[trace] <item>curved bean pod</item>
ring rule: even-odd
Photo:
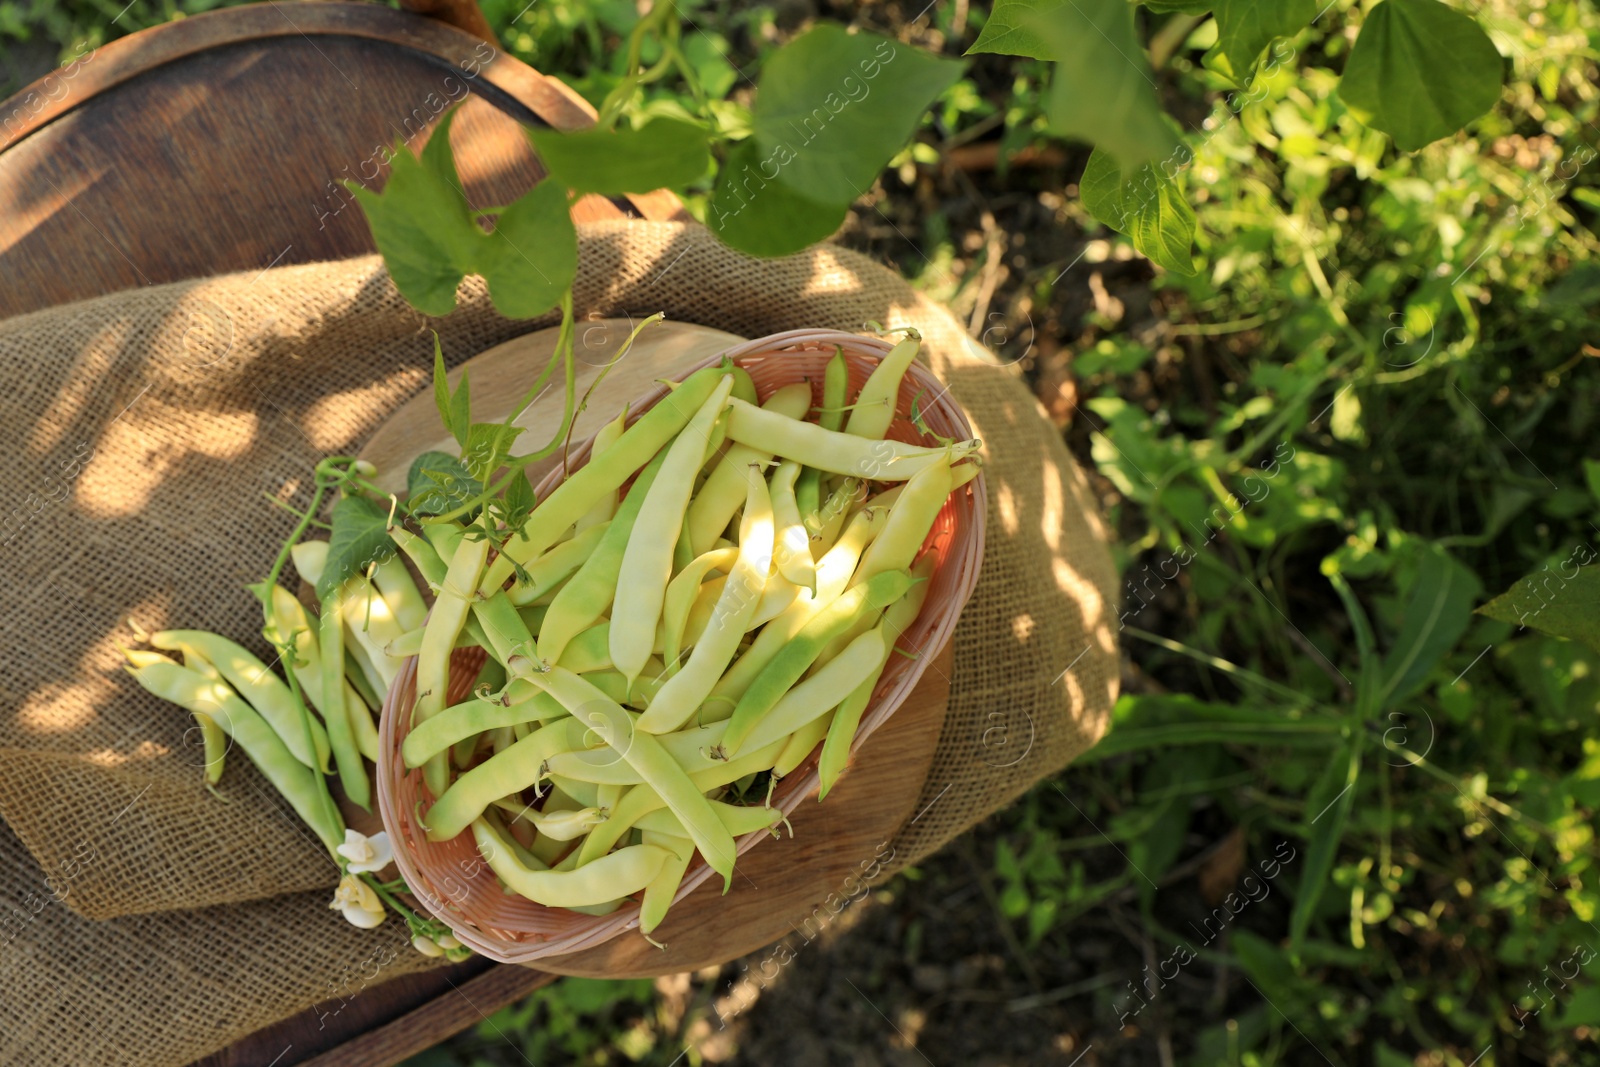
[[[520,607],[529,605],[555,589],[560,582],[575,573],[591,555],[609,527],[612,516],[577,531],[574,537],[559,543],[523,568],[531,580],[525,584],[519,577],[508,590],[509,601]]]
[[[699,555],[675,575],[668,584],[663,601],[661,628],[662,657],[671,670],[675,670],[681,648],[682,635],[691,609],[706,577],[713,570],[729,572],[740,555],[737,548],[711,549]]]
[[[506,841],[481,818],[471,824],[479,851],[494,872],[513,891],[530,900],[547,906],[572,908],[603,903],[640,891],[648,885],[671,855],[668,850],[652,845],[631,846],[601,858],[581,869],[569,871],[534,871],[524,865]]]
[[[885,659],[887,644],[881,627],[876,627],[857,637],[837,656],[810,676],[796,683],[749,727],[742,739],[737,744],[729,743],[726,750],[735,756],[746,747],[758,748],[779,739],[786,739],[835,707],[871,676],[878,674]],[[820,731],[803,751],[807,752],[824,735]],[[740,722],[737,712],[730,723]]]
[[[445,751],[459,741],[490,730],[534,722],[549,722],[567,715],[565,709],[546,694],[521,679],[512,682],[506,693],[507,704],[496,700],[474,699],[449,707],[411,730],[402,744],[401,753],[406,766],[412,768],[420,766],[432,756]]]
[[[674,547],[679,537],[697,471],[703,463],[712,426],[728,400],[733,378],[725,376],[671,445],[659,473],[642,504],[636,524],[636,535],[630,538],[619,570],[610,637],[612,663],[631,681],[636,678],[653,649],[655,633],[667,584],[671,577]]]
[[[500,587],[513,572],[512,562],[525,563],[538,557],[599,500],[618,489],[688,424],[705,402],[729,375],[723,367],[713,367],[694,372],[628,428],[610,448],[570,475],[535,507],[523,529],[506,547],[506,558],[498,560],[484,575],[482,587],[486,592]]]
[[[907,370],[920,348],[920,336],[913,332],[893,347],[879,362],[861,389],[844,430],[848,434],[867,438],[880,439],[886,435],[893,421],[901,383]]]
[[[729,753],[736,754],[741,751],[752,729],[795,684],[831,640],[865,615],[877,612],[900,597],[914,581],[906,571],[888,572],[846,591],[809,621],[802,630],[775,655],[736,704],[723,744]],[[847,695],[847,689],[833,703]]]
[[[332,853],[343,841],[344,828],[315,770],[299,761],[265,719],[225,685],[211,681],[201,674],[168,661],[129,668],[129,673],[149,692],[198,714],[210,716],[232,738]]]
[[[713,869],[724,876],[724,893],[730,887],[735,854],[732,838],[716,817],[703,793],[651,733],[635,729],[626,712],[594,687],[573,673],[556,666],[547,674],[536,677],[535,683],[553,694],[575,717],[590,721],[653,790],[657,792],[682,821],[692,840]]]
[[[838,543],[824,555],[818,566],[817,592],[814,596],[803,591],[788,609],[768,623],[748,649],[732,666],[712,690],[712,699],[707,704],[701,720],[707,722],[730,717],[735,704],[770,661],[787,643],[794,639],[814,616],[843,593],[863,551],[886,523],[887,512],[870,508],[853,517]]]
[[[390,554],[373,568],[372,580],[390,609],[401,631],[414,629],[423,625],[427,611],[427,607],[408,570],[397,554]]]
[[[772,827],[782,822],[784,817],[781,809],[756,805],[738,805],[712,800],[710,805],[729,832],[736,837]],[[642,815],[633,824],[638,830],[681,836],[687,836],[681,823],[672,812],[662,807]]]
[[[642,934],[650,934],[664,918],[672,903],[693,856],[694,849],[691,839],[647,830],[642,836],[642,843],[647,846],[661,847],[670,854],[661,868],[645,887],[640,909],[639,928]]]
[[[307,748],[299,707],[287,685],[254,655],[232,641],[210,632],[191,630],[162,631],[151,636],[150,643],[157,648],[194,654],[216,666],[226,680],[260,715],[275,731],[293,756],[308,767],[328,769],[330,754],[327,736],[322,724],[311,716],[311,748]]]
[[[433,593],[437,593],[445,578],[448,566],[431,543],[397,524],[388,527],[388,533],[417,569]]]
[[[550,758],[549,767],[552,773],[598,785],[633,785],[644,781],[643,776],[623,759],[609,746],[602,748],[561,753]],[[720,747],[727,725],[725,721],[705,726],[655,736],[661,747],[686,773],[692,774],[713,769],[728,761]],[[642,717],[634,723],[634,729],[641,729]]]
[[[330,745],[341,785],[346,795],[360,807],[370,810],[371,795],[370,782],[355,741],[353,717],[343,697],[346,685],[342,670],[344,655],[342,613],[340,601],[342,590],[335,590],[323,604],[323,614],[320,621],[320,649],[327,649],[327,656],[319,662],[318,694],[335,693],[334,699],[317,702],[326,722]]]
[[[865,551],[850,585],[858,585],[881,573],[909,568],[922,547],[938,516],[954,488],[954,475],[950,463],[942,459],[908,480],[890,510],[882,532]]]
[[[214,785],[221,779],[229,743],[228,736],[212,715],[190,707],[190,711],[202,735],[203,753],[205,757],[205,782]],[[198,656],[185,655],[184,668],[197,672],[215,684],[225,684],[219,671]],[[173,662],[159,653],[122,649],[124,655],[134,668]]]
[[[815,563],[811,555],[810,534],[803,523],[794,492],[795,484],[803,468],[792,460],[786,460],[778,466],[772,476],[770,488],[772,513],[776,531],[775,563],[780,574],[788,581],[815,593]]]
[[[917,560],[911,571],[915,584],[898,600],[885,609],[880,628],[886,633],[885,649],[879,667],[840,703],[829,727],[818,765],[820,784],[819,801],[825,797],[844,769],[849,757],[849,750],[864,711],[898,640],[916,620],[926,600],[937,561],[931,553]]]
[[[790,420],[736,400],[729,400],[729,438],[742,443],[758,443],[782,457],[835,474],[878,481],[902,481],[948,455],[952,461],[973,454],[982,446],[978,440],[960,441],[949,446],[923,447],[890,440],[871,440],[844,433],[825,430],[814,424]]]
[[[726,528],[746,496],[746,472],[749,464],[759,464],[764,468],[774,456],[758,444],[734,443],[725,453],[692,501],[685,518],[693,554],[699,555],[710,549]],[[802,382],[779,388],[762,406],[763,410],[791,420],[802,420],[811,404],[811,387]]]
[[[748,488],[736,560],[703,634],[695,643],[686,664],[663,685],[637,723],[638,728],[656,734],[678,729],[700,706],[730,664],[760,604],[760,600],[772,562],[775,542],[774,509],[758,467],[747,470]]]
[[[837,431],[842,428],[846,414],[845,406],[848,398],[849,367],[841,348],[837,348],[825,368],[821,407],[818,413],[817,424],[825,429]],[[796,498],[797,506],[809,530],[814,533],[822,527],[817,515],[823,503],[821,496],[822,471],[807,466],[796,483]]]
[[[458,542],[446,575],[429,616],[417,661],[413,725],[422,723],[443,709],[446,696],[450,654],[467,618],[489,547],[487,537],[474,540],[463,536]],[[449,771],[445,756],[436,755],[424,765],[425,782],[435,797],[440,797],[449,787]]]
[[[781,778],[793,772],[809,755],[819,742],[823,741],[835,712],[830,710],[801,727],[788,737],[783,750],[775,762],[771,772]]]
[[[555,754],[581,747],[590,731],[587,725],[566,716],[547,724],[505,750],[462,774],[441,794],[426,814],[428,839],[437,842],[454,838],[495,800],[520,792],[535,784],[542,775],[545,762]]]

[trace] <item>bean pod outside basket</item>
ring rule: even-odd
[[[635,898],[603,917],[543,905],[504,892],[467,831],[447,842],[429,842],[418,821],[432,802],[420,769],[407,770],[400,755],[415,698],[416,659],[407,659],[385,700],[381,719],[377,790],[381,818],[393,844],[396,862],[419,903],[475,952],[502,963],[525,963],[587,949],[638,927],[640,905]],[[929,596],[917,620],[900,639],[897,647],[916,656],[892,655],[860,723],[851,754],[908,698],[925,670],[950,640],[960,613],[976,584],[983,555],[986,488],[981,474],[945,503],[924,546],[938,556]],[[794,330],[742,343],[700,365],[714,365],[729,356],[750,374],[762,402],[784,385],[809,380],[815,404],[820,404],[824,369],[837,347],[843,351],[850,368],[849,395],[855,396],[892,341],[829,330]],[[935,435],[960,440],[972,438],[971,428],[943,385],[923,365],[913,362],[903,381],[889,438],[931,445],[910,419],[913,401],[924,425]],[[820,746],[776,786],[771,802],[787,815],[820,787],[816,764]],[[481,649],[460,649],[451,658],[450,700],[462,700],[483,659]],[[676,905],[714,873],[697,853],[674,900]],[[630,424],[669,392],[663,385],[637,400],[629,408]],[[589,460],[592,439],[574,445],[567,462],[575,470]],[[543,500],[564,476],[559,466],[537,484],[538,498]],[[736,847],[741,855],[770,835],[764,830],[740,837]]]

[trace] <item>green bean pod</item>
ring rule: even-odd
[[[313,586],[319,582],[325,568],[328,546],[327,541],[302,541],[291,547],[291,558],[304,581]]]
[[[698,471],[704,459],[711,428],[727,401],[732,385],[732,377],[725,377],[670,446],[660,472],[641,506],[634,535],[629,540],[618,575],[610,638],[612,662],[632,682],[651,654],[665,591],[672,574],[673,554]]]
[[[488,648],[491,658],[515,674],[520,674],[534,668],[536,641],[516,607],[505,592],[501,591],[471,602],[472,614],[490,643]]]
[[[551,907],[575,908],[604,902],[643,890],[672,855],[667,849],[648,845],[631,846],[604,857],[581,869],[570,871],[534,871],[524,865],[506,841],[483,819],[472,822],[472,830],[479,850],[490,867],[510,889],[529,900]]]
[[[576,780],[591,782],[597,785],[634,785],[644,780],[640,772],[618,756],[610,745],[603,748],[565,752],[551,757],[549,764],[550,772]],[[691,774],[713,769],[728,760],[721,750],[721,742],[727,725],[725,721],[701,727],[657,735],[660,746],[685,772]],[[642,718],[632,727],[638,730]]]
[[[849,367],[841,348],[836,348],[835,354],[825,367],[821,407],[818,413],[817,424],[825,429],[836,431],[842,429],[846,414],[845,407],[848,397]],[[822,472],[816,468],[806,467],[796,483],[796,503],[809,531],[814,534],[820,530],[822,524],[818,515],[822,504],[821,492]]]
[[[781,457],[834,474],[878,481],[904,481],[922,469],[949,456],[952,461],[975,453],[981,445],[977,440],[958,442],[949,446],[923,447],[890,440],[872,440],[824,429],[814,424],[791,420],[736,400],[729,400],[729,438],[740,443],[759,443]]]
[[[436,842],[452,839],[497,799],[517,793],[535,784],[544,772],[544,764],[555,754],[581,747],[591,732],[589,726],[568,716],[554,720],[505,750],[459,776],[426,812],[427,838]]]
[[[781,778],[793,772],[824,739],[835,713],[832,709],[804,725],[789,736],[772,769],[774,775]]]
[[[401,630],[410,630],[422,626],[427,612],[427,606],[403,562],[397,554],[390,554],[373,568],[372,580],[389,607]]]
[[[723,367],[713,367],[694,372],[629,427],[610,448],[562,481],[533,511],[523,529],[507,546],[506,555],[487,570],[481,586],[486,592],[499,588],[513,572],[512,562],[525,563],[538,557],[561,536],[564,531],[608,493],[615,493],[628,479],[666,446],[687,424],[728,375]]]
[[[610,524],[591,554],[562,588],[550,605],[538,636],[538,657],[545,664],[559,662],[567,643],[604,616],[613,603],[622,561],[639,513],[665,459],[662,452],[652,459],[635,480]]]
[[[495,729],[533,722],[548,722],[566,715],[565,709],[530,683],[520,679],[512,682],[505,694],[504,701],[477,698],[451,706],[411,730],[402,744],[401,753],[406,766],[413,768],[420,766],[432,756],[446,750],[462,739]]]
[[[205,766],[204,778],[208,784],[215,785],[221,778],[229,745],[228,735],[210,714],[191,708],[191,713],[201,733]],[[216,668],[197,655],[185,654],[183,667],[201,675],[213,683],[225,685],[223,678]],[[124,655],[133,667],[138,668],[154,664],[171,663],[171,659],[158,653],[122,649]]]
[[[319,707],[326,722],[329,741],[341,786],[347,797],[362,808],[370,811],[371,796],[370,781],[356,743],[353,720],[344,698],[346,682],[343,677],[343,626],[340,600],[342,588],[332,593],[322,606],[319,650],[327,649],[327,657],[320,657],[319,694],[335,694],[334,699],[320,701]]]
[[[573,537],[556,545],[523,568],[530,580],[526,583],[519,577],[507,591],[511,602],[519,607],[531,605],[537,600],[556,589],[560,582],[575,573],[590,556],[603,537],[611,522],[611,516],[577,531]]]
[[[845,433],[866,438],[881,439],[886,435],[893,421],[902,380],[920,348],[920,336],[913,332],[895,346],[879,361],[858,395],[844,429]]]
[[[651,734],[635,728],[627,713],[592,685],[572,673],[557,666],[534,682],[553,694],[574,716],[590,721],[604,736],[607,744],[617,751],[666,802],[684,825],[694,843],[711,867],[724,877],[724,893],[730,888],[735,852],[733,841],[692,779]]]
[[[642,836],[643,845],[662,848],[670,854],[661,868],[645,887],[640,909],[639,926],[641,933],[647,935],[655,929],[665,917],[676,895],[694,853],[692,841],[685,837],[645,830]]]
[[[774,559],[779,572],[789,582],[815,592],[815,563],[810,552],[810,535],[803,522],[794,493],[795,483],[803,468],[791,460],[786,460],[778,466],[772,476],[770,487],[771,505],[776,532]]]
[[[802,676],[828,643],[862,616],[879,611],[902,595],[914,581],[908,572],[897,571],[880,575],[868,582],[848,590],[816,614],[795,637],[775,655],[740,698],[734,710],[723,743],[729,754],[738,754],[754,728]],[[834,703],[848,694],[848,690],[836,697]]]
[[[343,585],[338,598],[348,638],[355,642],[365,663],[374,668],[381,682],[374,687],[385,693],[398,673],[402,661],[389,656],[385,650],[386,644],[404,635],[405,630],[399,623],[389,604],[369,580],[358,574],[351,577]]]
[[[740,525],[740,545],[736,560],[703,633],[694,644],[686,665],[663,685],[639,720],[638,729],[660,734],[677,729],[698,709],[728,667],[756,613],[772,562],[775,544],[774,507],[758,468],[749,468],[747,499]]]
[[[729,572],[739,556],[738,548],[711,549],[701,554],[680,570],[669,582],[664,596],[661,623],[661,636],[662,656],[670,672],[676,673],[684,630],[691,609],[708,573],[714,570]]]
[[[685,518],[685,525],[690,532],[691,551],[697,556],[711,549],[746,498],[746,472],[749,465],[757,464],[765,468],[774,455],[757,444],[736,443],[726,451],[691,503]],[[812,403],[810,385],[797,383],[779,388],[762,406],[763,410],[794,421],[803,418]]]
[[[616,491],[603,495],[575,524],[575,530],[577,534],[609,521],[615,513],[617,506]],[[628,410],[626,404],[616,417],[605,425],[595,434],[591,447],[591,458],[599,456],[616,443],[626,429]]]
[[[275,646],[293,638],[295,650],[291,666],[303,696],[326,722],[331,712],[324,698],[323,676],[325,659],[320,650],[317,632],[303,606],[289,591],[276,585],[271,592],[272,603],[263,633]],[[378,755],[377,733],[366,704],[356,689],[343,675],[344,659],[342,646],[333,657],[335,665],[334,673],[344,700],[336,709],[343,712],[351,724],[357,751],[375,763]]]
[[[207,679],[204,675],[172,663],[149,663],[128,670],[143,688],[157,696],[188,709],[191,713],[209,715],[238,745],[332,853],[343,841],[344,828],[316,770],[305,765],[294,756],[280,736],[259,713],[226,686]]]
[[[150,643],[157,648],[188,654],[190,650],[218,668],[226,680],[260,715],[277,733],[293,756],[308,767],[328,770],[330,753],[327,735],[321,723],[310,717],[311,747],[307,747],[300,708],[288,686],[260,660],[239,645],[216,634],[193,630],[162,631],[151,636]]]
[[[858,585],[881,573],[909,568],[922,547],[938,516],[954,488],[954,475],[949,462],[942,459],[906,482],[900,495],[894,501],[882,532],[865,551],[850,584]]]
[[[875,627],[855,639],[841,653],[808,677],[796,683],[764,714],[759,717],[737,744],[728,746],[728,753],[735,754],[745,748],[758,748],[779,739],[786,739],[847,699],[856,688],[879,672],[886,656],[887,643],[881,627]],[[825,736],[819,731],[805,751]],[[731,723],[739,724],[737,710]]]
[[[814,616],[843,593],[863,551],[886,523],[887,512],[871,509],[854,516],[839,541],[818,563],[817,591],[814,596],[803,591],[790,607],[766,624],[748,648],[718,682],[702,716],[702,722],[730,717],[734,705],[775,655],[794,639]]]
[[[428,618],[422,646],[417,659],[413,725],[422,723],[443,709],[447,690],[450,655],[468,615],[489,546],[487,538],[473,539],[462,537],[458,542],[447,573]],[[441,753],[424,764],[424,779],[429,790],[436,798],[441,797],[449,786],[449,771],[446,759]]]
[[[758,805],[738,805],[712,800],[710,805],[730,834],[737,838],[752,832],[772,828],[784,819],[780,809]],[[639,817],[632,825],[642,831],[687,836],[682,824],[672,812],[663,806]]]
[[[432,592],[436,594],[447,574],[448,565],[429,542],[396,523],[389,527],[387,532],[417,569]]]
[[[886,646],[878,669],[857,687],[838,707],[828,730],[818,765],[820,784],[819,801],[825,797],[846,766],[850,748],[863,713],[898,641],[919,615],[929,593],[936,560],[931,553],[917,560],[911,571],[913,578],[918,579],[905,595],[885,609],[881,626],[886,636]]]

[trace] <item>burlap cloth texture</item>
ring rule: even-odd
[[[389,413],[428,384],[434,327],[452,364],[549,321],[511,322],[495,314],[479,281],[464,283],[456,312],[428,321],[399,298],[376,256],[132,290],[0,322],[0,497],[14,509],[0,520],[0,573],[10,602],[0,620],[0,817],[0,1004],[0,1063],[183,1063],[339,992],[352,973],[387,977],[429,964],[404,944],[403,923],[358,932],[326,909],[336,869],[244,757],[234,754],[216,797],[201,787],[201,752],[186,714],[143,693],[121,670],[117,646],[134,628],[199,627],[236,637],[265,657],[257,605],[241,586],[261,577],[295,520],[264,497],[303,500],[311,467],[323,454],[352,454]],[[984,444],[990,513],[983,576],[959,623],[948,715],[919,810],[941,790],[948,795],[895,840],[895,866],[919,860],[1062,766],[1101,736],[1116,691],[1115,574],[1087,481],[1022,383],[969,339],[950,315],[870,259],[828,245],[775,262],[741,257],[693,225],[629,222],[580,227],[579,313],[655,312],[753,337],[796,327],[859,329],[869,321],[920,328],[927,362],[965,409]]]

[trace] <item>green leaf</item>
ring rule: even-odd
[[[469,475],[486,484],[492,475],[505,461],[509,455],[511,446],[525,428],[501,423],[481,423],[471,425],[462,456],[462,462]]]
[[[1359,752],[1353,744],[1335,758],[1308,797],[1307,814],[1311,821],[1307,831],[1308,844],[1303,872],[1290,920],[1291,943],[1296,946],[1303,940],[1327,885],[1354,799],[1360,768]]]
[[[1582,544],[1583,559],[1577,549],[1564,561],[1553,566],[1549,565],[1521,579],[1503,594],[1478,609],[1479,613],[1498,620],[1532,628],[1546,634],[1580,642],[1600,652],[1600,569],[1587,566],[1596,559],[1594,551]]]
[[[464,370],[460,384],[451,396],[447,426],[463,449],[468,445],[468,435],[471,426],[470,383],[467,374]]]
[[[707,215],[709,227],[726,245],[756,256],[780,256],[795,253],[833,234],[849,211],[849,203],[823,204],[798,195],[784,185],[764,178],[759,151],[751,139],[735,145],[713,191]]]
[[[1214,69],[1220,69],[1240,85],[1248,84],[1257,61],[1268,45],[1276,38],[1295,35],[1316,17],[1320,6],[1318,0],[1216,0],[1214,15],[1218,30],[1218,40],[1209,58]]]
[[[468,471],[459,459],[444,452],[430,451],[420,454],[412,463],[408,472],[407,504],[412,513],[422,515],[440,514],[452,510],[481,493],[483,487]]]
[[[1113,727],[1094,748],[1079,758],[1080,762],[1090,762],[1126,752],[1214,742],[1266,745],[1302,745],[1327,747],[1338,744],[1344,724],[1332,718],[1303,716],[1291,709],[1260,709],[1202,702],[1187,696],[1122,696],[1113,710]]]
[[[556,181],[579,193],[619,194],[648,192],[660,188],[673,188],[687,185],[706,175],[711,163],[706,132],[695,124],[674,119],[658,118],[637,129],[603,130],[596,128],[565,132],[548,129],[527,131],[541,162]]]
[[[1437,662],[1456,645],[1471,620],[1472,606],[1482,591],[1478,577],[1443,550],[1431,545],[1423,556],[1401,619],[1401,629],[1380,668],[1380,682],[1371,711],[1377,713],[1394,706],[1420,688]]]
[[[1341,98],[1361,122],[1391,135],[1400,149],[1410,152],[1455,132],[1493,107],[1499,98],[1504,67],[1502,58],[1474,19],[1435,0],[1384,0],[1368,14],[1352,49],[1338,90]]]
[[[477,267],[488,283],[491,300],[497,311],[509,318],[531,318],[552,309],[572,283],[577,267],[576,235],[564,189],[555,182],[542,181],[498,217],[493,233],[485,235]]]
[[[875,34],[849,33],[840,25],[820,24],[778,50],[764,63],[751,124],[764,168],[772,167],[776,181],[795,193],[825,204],[849,203],[866,192],[888,161],[908,141],[927,108],[960,77],[964,65]]]
[[[439,336],[434,332],[435,357],[433,375],[434,399],[441,422],[461,444],[465,444],[467,429],[470,423],[469,418],[458,421],[455,415],[455,399],[449,387]],[[470,406],[467,390],[466,375],[464,371],[461,391],[464,405]]]
[[[1126,174],[1112,154],[1097,147],[1090,157],[1079,185],[1083,205],[1095,218],[1130,237],[1138,251],[1165,269],[1187,276],[1195,273],[1191,250],[1197,219],[1176,185],[1155,164],[1147,163]]]
[[[504,521],[509,529],[520,532],[528,517],[536,506],[537,498],[533,487],[524,472],[520,471],[511,480],[503,494],[503,505],[505,509]]]
[[[1056,63],[1044,110],[1052,133],[1086,141],[1112,153],[1126,170],[1170,156],[1179,145],[1162,112],[1147,55],[1136,33],[1132,7],[1124,0],[1068,0],[1059,4],[1019,14],[1019,19],[1037,34]]]
[[[332,527],[324,572],[315,586],[319,601],[325,600],[349,578],[366,570],[369,565],[387,558],[397,550],[387,531],[389,511],[365,496],[349,496],[338,501],[332,511]]]
[[[968,50],[967,54],[985,53],[1021,56],[1039,60],[1051,60],[1060,58],[1053,53],[1050,45],[1031,23],[1033,14],[1058,6],[1061,0],[996,0],[978,38]]]

